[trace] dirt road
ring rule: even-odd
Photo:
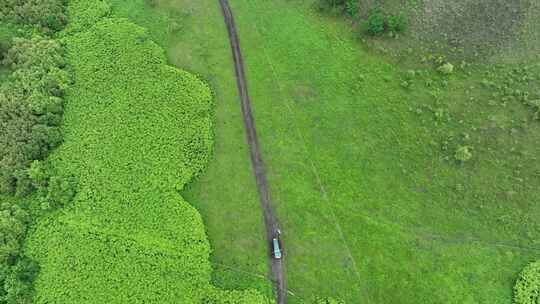
[[[241,105],[248,143],[250,148],[250,156],[259,194],[261,204],[263,211],[268,243],[270,245],[273,238],[277,237],[279,229],[276,217],[273,211],[268,186],[265,167],[262,159],[252,112],[250,99],[245,76],[243,60],[239,41],[232,12],[229,5],[228,0],[219,0],[222,10],[227,28],[232,51],[235,68],[237,84],[240,97]],[[271,274],[275,289],[277,300],[277,304],[286,304],[286,292],[285,279],[283,271],[283,258],[278,260],[269,254],[269,258],[271,265]]]

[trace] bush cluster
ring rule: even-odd
[[[2,236],[2,240],[0,243],[0,303],[19,303],[12,300],[22,300],[21,303],[32,298],[31,286],[33,278],[30,274],[35,273],[36,265],[23,255],[22,250],[22,243],[25,237],[31,219],[29,214],[25,209],[18,205],[10,202],[3,202],[0,206],[0,232]],[[23,277],[29,279],[18,279]],[[28,273],[28,275],[23,274]]]
[[[39,266],[36,262],[25,255],[22,248],[26,237],[29,226],[33,223],[35,216],[44,210],[50,210],[68,202],[73,198],[75,191],[75,182],[73,177],[65,178],[60,176],[52,175],[50,170],[37,161],[33,167],[32,182],[35,186],[38,193],[30,203],[19,200],[3,198],[0,204],[0,234],[2,238],[0,242],[0,303],[30,303],[34,294],[33,283],[39,271]]]
[[[472,152],[472,148],[468,146],[459,146],[456,150],[454,154],[454,158],[458,161],[463,163],[468,161],[472,159],[473,156]]]
[[[402,13],[395,15],[386,15],[379,9],[374,9],[369,16],[365,23],[366,30],[369,35],[375,36],[380,35],[386,32],[392,35],[402,32],[406,29],[407,25],[407,19],[404,13]]]
[[[318,9],[321,11],[326,11],[343,12],[352,17],[357,17],[359,9],[359,0],[319,0],[316,4]]]
[[[536,304],[540,303],[540,261],[527,265],[520,274],[515,284],[514,289],[514,304]]]
[[[0,193],[23,196],[33,191],[27,171],[32,161],[43,159],[62,141],[60,126],[62,119],[64,90],[68,83],[67,73],[63,69],[65,65],[62,46],[56,41],[39,37],[29,39],[15,38],[12,46],[7,53],[3,63],[11,68],[12,72],[8,79],[0,88]]]
[[[31,303],[34,292],[33,283],[39,271],[39,264],[25,255],[22,249],[29,227],[43,209],[49,210],[71,201],[74,194],[75,184],[73,178],[65,178],[51,174],[51,170],[37,161],[45,158],[62,140],[60,129],[63,111],[63,94],[68,82],[67,74],[64,70],[65,62],[63,48],[56,40],[36,36],[30,39],[23,38],[5,39],[0,42],[0,64],[9,69],[9,75],[0,85],[0,277],[0,303]],[[51,34],[61,29],[65,23],[65,1],[47,0],[4,0],[0,5],[0,19],[13,22],[26,29],[25,36],[30,36],[30,32],[35,28],[46,34]],[[31,198],[25,197],[37,190]]]
[[[11,48],[10,41],[4,40],[0,40],[0,62],[4,60],[6,52]]]
[[[0,203],[0,234],[2,238],[0,244],[0,303],[30,303],[34,293],[33,282],[39,271],[39,265],[24,254],[22,247],[27,234],[28,228],[32,223],[36,214],[42,210],[43,206],[4,197]],[[37,161],[33,167],[32,182],[38,190],[35,201],[47,202],[48,209],[71,200],[74,194],[74,178],[63,178],[59,176],[51,176],[51,171]]]
[[[3,0],[0,4],[0,20],[8,20],[22,25],[39,28],[43,33],[53,33],[62,29],[67,22],[65,10],[67,4],[67,0]]]
[[[315,299],[314,304],[346,304],[343,301],[332,298],[320,298],[320,297]]]

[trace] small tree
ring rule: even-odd
[[[30,178],[33,184],[36,188],[39,188],[46,187],[49,178],[49,174],[47,169],[43,162],[36,160],[31,163],[29,170],[28,168],[28,175]]]
[[[391,15],[387,17],[387,21],[386,22],[388,29],[391,33],[397,33],[402,32],[406,29],[407,23],[407,19],[404,13],[402,12],[397,15]]]
[[[373,36],[379,35],[383,33],[385,29],[385,18],[380,9],[374,9],[368,18],[367,23],[367,33]]]
[[[351,17],[355,18],[358,16],[359,8],[359,1],[357,0],[347,0],[345,4],[345,9],[347,14]]]

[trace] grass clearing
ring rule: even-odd
[[[407,89],[400,85],[410,72],[390,60],[369,53],[358,44],[354,35],[344,23],[316,15],[311,8],[311,1],[292,3],[285,1],[232,2],[237,19],[264,157],[268,164],[274,199],[277,203],[288,253],[287,277],[291,290],[301,297],[308,298],[315,294],[339,297],[350,303],[366,302],[383,303],[510,303],[514,279],[523,266],[539,257],[537,217],[540,211],[535,202],[539,199],[536,155],[539,127],[530,110],[517,100],[504,102],[502,96],[492,97],[499,90],[482,85],[483,78],[502,77],[496,83],[507,81],[506,71],[516,67],[487,68],[483,66],[472,66],[446,77],[426,67],[421,70],[413,88]],[[474,155],[471,161],[459,165],[453,158],[459,145],[474,145]],[[530,66],[533,79],[538,79],[538,70]],[[524,81],[526,87],[535,81]]]

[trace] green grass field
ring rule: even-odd
[[[363,50],[348,27],[343,23],[322,18],[310,10],[310,1],[301,5],[278,1],[233,2],[243,45],[257,121],[265,155],[271,170],[270,182],[286,232],[289,287],[305,298],[317,293],[339,296],[349,302],[404,303],[509,303],[516,274],[525,264],[539,257],[538,234],[538,166],[534,156],[538,154],[538,122],[532,119],[532,112],[515,99],[503,105],[492,94],[495,90],[481,85],[482,78],[496,77],[504,72],[483,67],[471,67],[446,79],[425,67],[415,78],[413,87],[406,89],[399,85],[409,72],[394,63]],[[460,165],[451,160],[457,145],[472,145],[475,155],[470,162]],[[531,65],[533,80],[538,78],[538,68]]]
[[[522,267],[540,256],[537,218],[540,211],[535,203],[538,199],[538,122],[534,121],[532,111],[515,98],[507,100],[497,85],[506,82],[534,91],[528,84],[538,78],[538,65],[531,64],[527,71],[512,72],[513,67],[468,66],[449,76],[441,76],[428,65],[418,68],[413,72],[362,47],[345,22],[317,15],[311,8],[311,2],[265,1],[233,2],[247,68],[248,79],[265,159],[268,164],[273,195],[284,230],[287,249],[287,275],[292,304],[319,295],[341,298],[350,303],[510,303],[514,279]],[[250,272],[264,272],[264,255],[257,257],[241,249],[256,245],[256,221],[230,221],[227,212],[242,203],[252,207],[242,217],[258,217],[241,128],[235,102],[232,67],[217,5],[214,1],[158,1],[158,11],[168,11],[171,16],[184,16],[173,21],[180,32],[171,34],[168,53],[171,62],[203,75],[217,91],[216,153],[208,172],[188,188],[186,196],[200,211],[208,224],[209,237],[215,248],[213,261],[240,265]],[[454,160],[454,153],[459,146],[472,146],[473,159],[462,164]],[[228,205],[215,203],[224,193],[229,197],[244,197],[247,188],[251,195]],[[217,280],[225,286],[244,279],[218,275]],[[248,231],[254,236],[252,245],[242,245]],[[408,89],[402,86],[404,79],[413,84]],[[520,80],[526,73],[531,80]],[[235,252],[234,260],[226,255]]]

